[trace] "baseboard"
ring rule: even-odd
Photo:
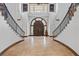
[[[72,48],[65,44],[60,41],[53,39],[55,41],[61,44],[70,50],[75,56],[79,56],[79,54],[76,53]]]
[[[6,51],[10,48],[19,43],[25,40],[21,40],[12,44],[0,53],[0,56]]]

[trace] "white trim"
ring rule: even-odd
[[[44,25],[44,34],[45,36],[45,31],[47,30],[47,26],[45,26],[46,24],[47,25],[45,21],[46,20],[42,20],[40,17],[41,20],[40,20]],[[30,26],[30,35],[34,35],[33,32],[33,26]],[[31,25],[34,25],[35,21],[35,19],[33,19],[31,23]]]

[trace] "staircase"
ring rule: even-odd
[[[19,36],[23,37],[25,33],[22,29],[16,22],[12,16],[4,3],[0,3],[0,7],[1,15],[4,16],[4,21],[5,19],[8,25],[9,23],[9,25],[13,30],[14,32],[15,30],[15,34],[16,32]]]
[[[5,4],[1,3],[0,4],[0,53],[2,53],[6,48],[10,46],[16,42],[23,40],[22,37],[23,35],[24,37],[24,32],[20,27],[15,21],[9,12]]]
[[[77,10],[74,15],[74,17],[72,17],[72,21],[68,22],[71,24],[68,24],[66,28],[64,29],[62,33],[58,35],[55,39],[56,40],[63,43],[68,46],[75,51],[78,56],[79,54],[79,4],[76,4],[77,8]]]
[[[69,23],[71,19],[72,21],[72,17],[73,17],[75,12],[78,5],[77,3],[75,4],[76,3],[72,3],[69,8],[69,9],[64,18],[60,24],[58,26],[53,32],[53,38],[57,37],[67,26]]]

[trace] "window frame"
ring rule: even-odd
[[[49,7],[49,12],[55,12],[55,6],[56,8],[55,4],[50,4]],[[53,10],[51,9],[51,5],[53,5]]]
[[[28,4],[24,3],[22,5],[22,10],[23,12],[27,12],[28,10]],[[25,5],[25,6],[24,7],[24,5]]]

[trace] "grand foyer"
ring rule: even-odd
[[[71,56],[78,55],[79,53],[79,42],[78,44],[79,39],[77,38],[79,38],[78,33],[79,35],[78,31],[79,27],[78,26],[79,22],[78,17],[79,19],[79,4],[77,3],[63,3],[65,4],[59,3],[28,3],[21,4],[17,3],[0,3],[0,20],[1,18],[0,23],[0,55],[4,56],[7,55],[7,56],[12,55],[16,55],[14,56],[21,55],[50,55],[54,56],[55,55],[60,55]]]

